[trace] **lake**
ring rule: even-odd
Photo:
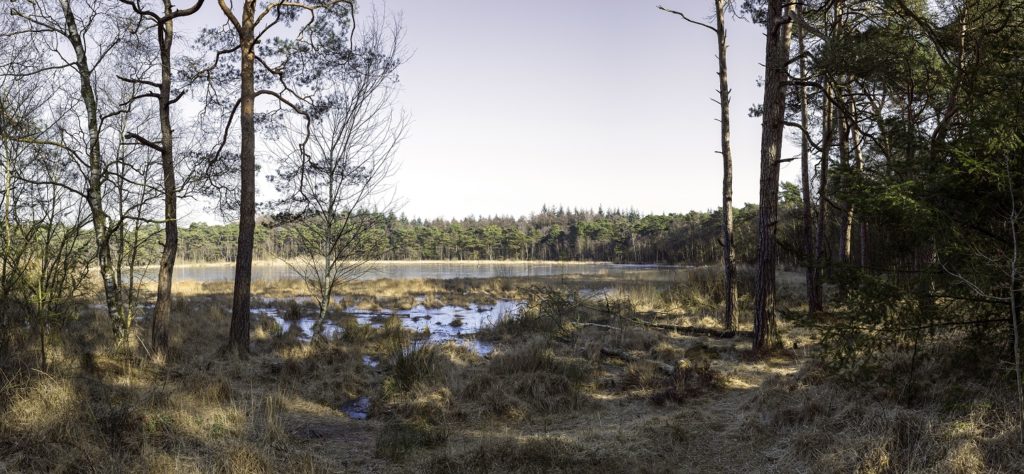
[[[586,275],[628,280],[671,281],[681,278],[690,267],[663,265],[644,265],[600,263],[552,262],[517,262],[483,261],[468,262],[452,261],[383,261],[370,263],[366,271],[358,279],[366,280],[383,279],[440,279],[514,277],[544,277],[566,275]],[[230,281],[234,279],[234,265],[229,263],[217,264],[182,264],[175,267],[174,277],[176,281],[189,281],[205,282]],[[275,281],[298,278],[295,272],[288,264],[281,262],[253,262],[253,280]],[[155,278],[155,268],[146,272]]]

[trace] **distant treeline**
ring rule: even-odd
[[[525,217],[474,217],[457,220],[433,219],[411,219],[398,215],[389,215],[382,226],[369,232],[366,238],[381,248],[383,258],[393,260],[517,260],[606,261],[629,263],[706,264],[718,262],[721,257],[719,240],[721,214],[719,210],[681,214],[645,215],[635,211],[611,210],[584,210],[546,207],[538,213]],[[235,255],[238,232],[237,224],[214,225],[195,223],[181,230],[180,259],[192,262],[232,261]],[[307,228],[301,223],[274,225],[272,219],[264,218],[257,227],[254,250],[258,259],[289,258],[300,256],[300,234]],[[753,261],[756,242],[755,233],[756,205],[748,205],[736,211],[736,240],[739,261]],[[145,251],[157,259],[159,248],[155,242]],[[796,224],[796,219],[788,219],[784,230]]]

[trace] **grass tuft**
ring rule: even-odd
[[[378,435],[375,444],[375,455],[390,460],[400,460],[417,448],[429,448],[443,444],[450,436],[446,429],[419,421],[394,420],[385,424]]]
[[[625,472],[629,471],[622,461],[608,453],[601,452],[572,441],[553,436],[538,436],[522,439],[504,438],[482,442],[470,449],[457,454],[446,453],[436,456],[429,464],[428,472],[439,473],[543,472]]]

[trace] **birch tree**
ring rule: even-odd
[[[315,333],[320,333],[334,296],[343,284],[364,274],[370,260],[379,257],[386,250],[371,232],[385,226],[387,218],[397,210],[388,180],[395,170],[394,155],[405,134],[407,119],[395,109],[397,70],[402,62],[401,29],[397,22],[388,30],[380,19],[376,19],[361,31],[352,67],[327,94],[330,108],[311,122],[308,136],[305,128],[292,129],[279,155],[275,184],[284,197],[277,205],[283,211],[278,218],[286,222],[297,221],[303,230],[299,233],[302,250],[297,263],[291,264],[312,292],[319,309]]]
[[[104,185],[108,175],[107,160],[103,151],[103,134],[111,119],[122,112],[118,104],[105,101],[98,90],[101,78],[97,71],[112,59],[114,50],[130,35],[136,31],[136,25],[123,19],[108,2],[79,2],[71,0],[13,3],[8,13],[18,22],[7,36],[29,35],[48,53],[49,62],[32,71],[22,72],[22,76],[57,73],[55,80],[67,79],[69,85],[77,83],[77,88],[66,88],[60,94],[70,102],[63,111],[57,113],[49,127],[51,133],[45,138],[32,138],[39,144],[58,149],[84,177],[83,189],[67,189],[83,196],[89,208],[97,259],[107,311],[115,338],[122,346],[128,341],[132,315],[124,300],[122,289],[117,281],[111,247],[112,227],[104,202]]]

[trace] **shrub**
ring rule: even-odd
[[[688,398],[697,396],[712,390],[716,390],[725,386],[725,380],[722,374],[711,366],[707,360],[701,360],[694,363],[687,360],[680,360],[677,364],[675,370],[671,376],[666,378],[667,386],[653,397],[653,401],[657,403],[663,403],[667,401],[681,402]]]
[[[591,370],[586,362],[556,355],[548,341],[540,336],[509,352],[497,353],[485,371],[475,372],[461,389],[460,397],[481,402],[490,414],[515,419],[523,419],[529,412],[552,413],[562,410],[578,408],[583,402],[582,387],[590,380]]]

